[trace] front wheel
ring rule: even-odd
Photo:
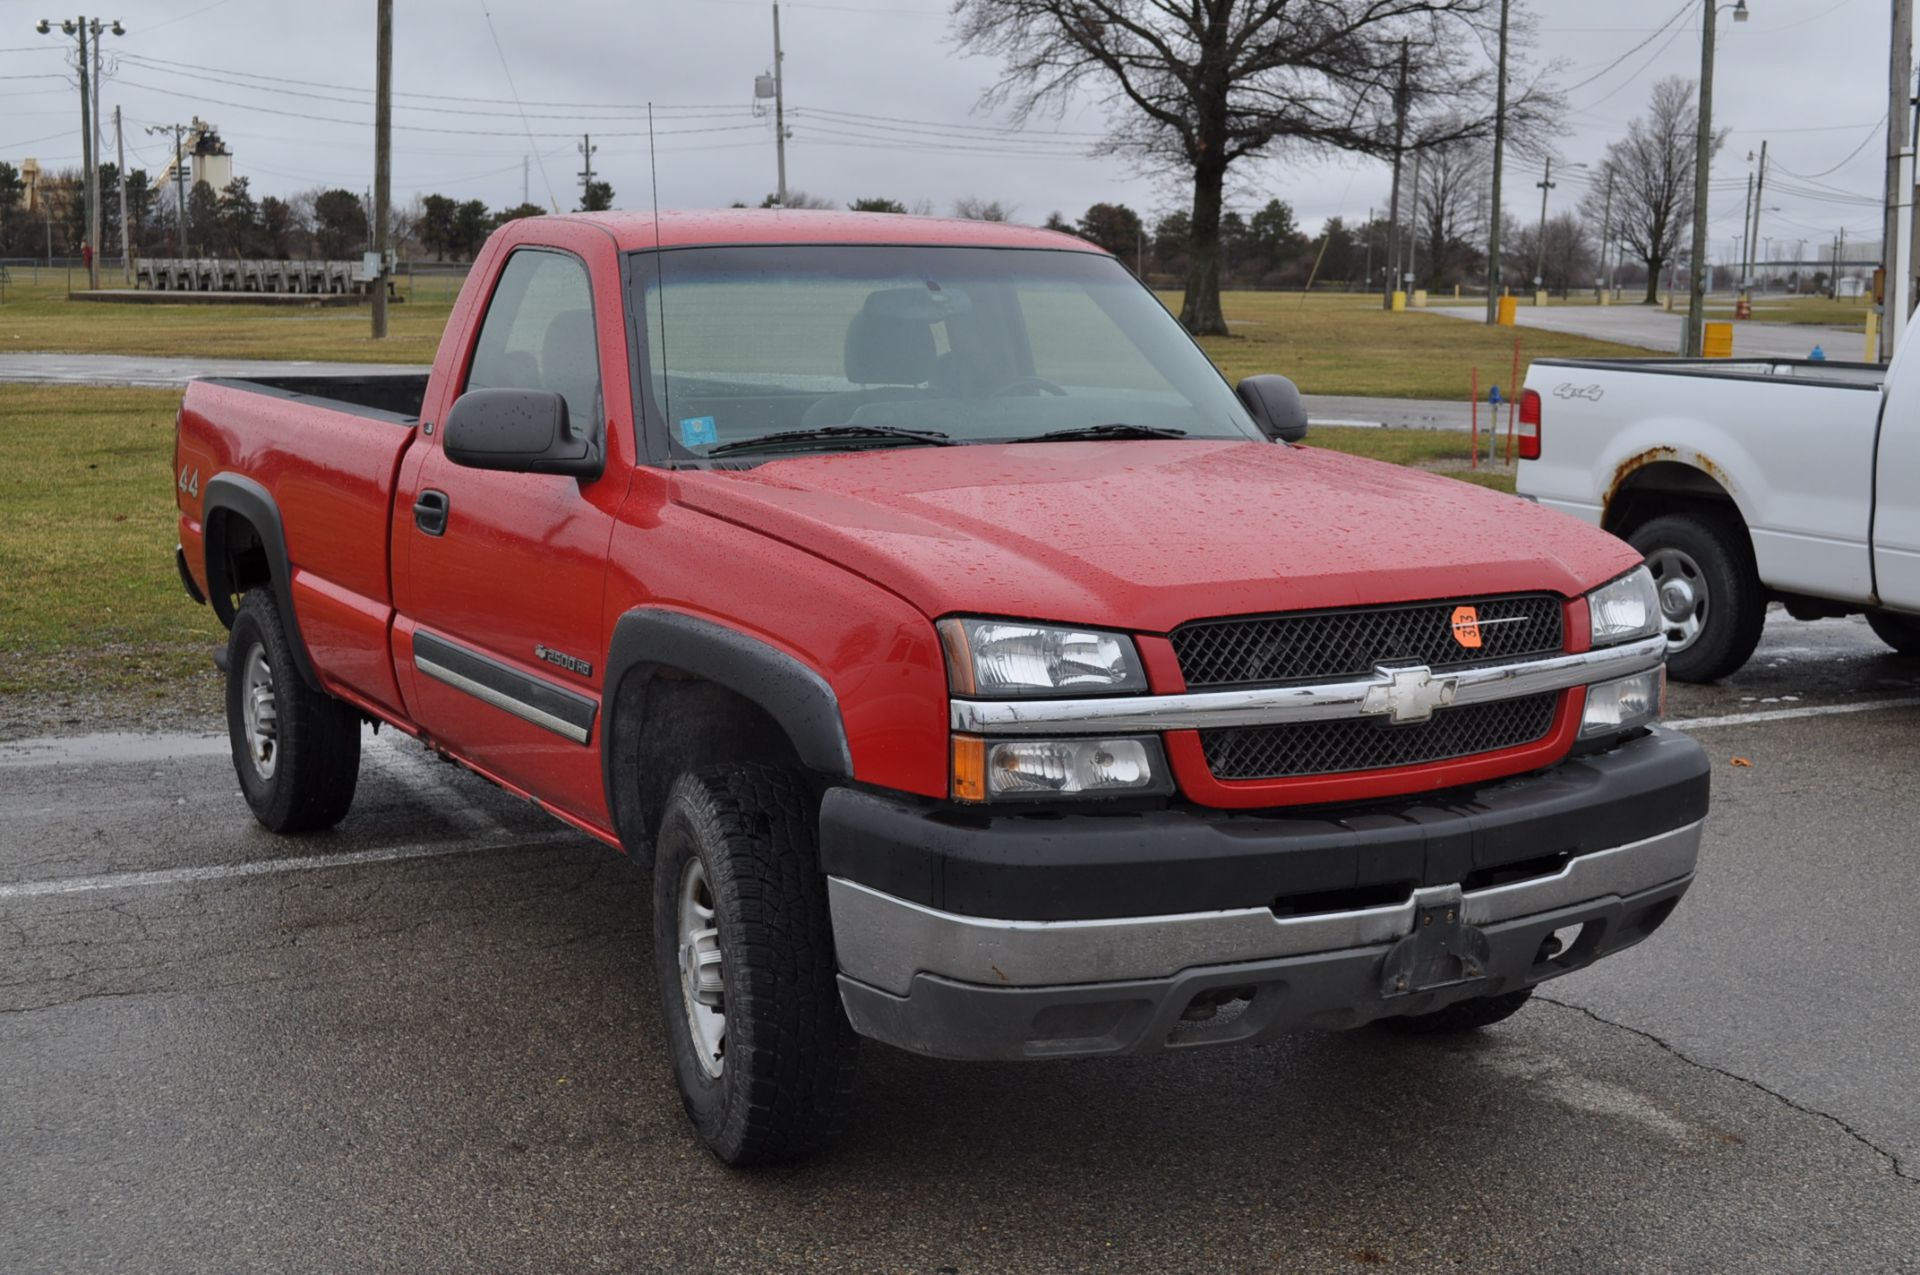
[[[1920,657],[1920,617],[1881,610],[1867,612],[1867,621],[1872,631],[1896,653],[1908,657]]]
[[[841,1007],[824,877],[818,868],[811,800],[798,775],[773,766],[739,764],[682,775],[670,793],[657,842],[653,884],[654,960],[666,1045],[686,1111],[703,1143],[726,1164],[743,1166],[802,1158],[820,1150],[837,1131],[851,1096],[856,1039]]]
[[[1628,542],[1644,555],[1658,590],[1663,628],[1668,641],[1668,676],[1680,682],[1709,682],[1733,673],[1749,659],[1760,641],[1765,621],[1766,599],[1743,528],[1730,519],[1704,514],[1687,513],[1658,516],[1632,532]]]
[[[233,762],[244,796],[260,823],[275,833],[311,832],[331,827],[345,817],[355,793],[361,755],[359,714],[351,706],[307,685],[293,662],[292,648],[273,596],[267,589],[250,589],[242,599],[231,628],[228,652],[227,713]]]

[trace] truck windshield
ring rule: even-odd
[[[1063,433],[1111,439],[1170,437],[1243,440],[1261,437],[1240,402],[1203,353],[1152,295],[1111,257],[1075,251],[864,245],[722,247],[672,250],[636,258],[633,308],[649,353],[653,407],[679,455],[767,452],[1020,441]]]

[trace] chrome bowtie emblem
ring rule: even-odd
[[[1394,668],[1376,668],[1377,682],[1368,688],[1362,707],[1363,714],[1388,716],[1396,724],[1429,720],[1435,709],[1453,703],[1457,689],[1457,678],[1447,675],[1435,676],[1426,665]]]

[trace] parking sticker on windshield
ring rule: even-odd
[[[681,442],[686,446],[713,444],[718,442],[716,420],[712,415],[681,419],[679,423]]]

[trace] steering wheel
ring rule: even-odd
[[[1009,396],[1027,390],[1036,388],[1051,396],[1068,396],[1068,391],[1057,383],[1039,376],[1025,376],[1001,386],[990,393],[987,397],[994,398]]]

